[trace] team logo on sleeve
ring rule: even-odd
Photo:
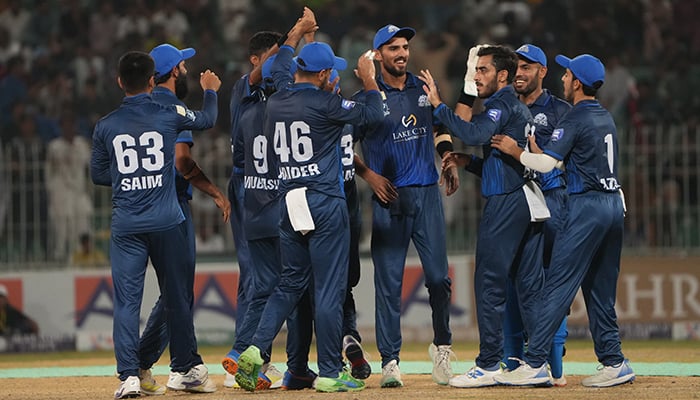
[[[502,112],[501,110],[497,109],[489,109],[487,113],[488,117],[494,121],[494,122],[498,122],[500,119]]]
[[[562,128],[558,128],[560,129],[555,129],[552,134],[551,139],[552,141],[556,141],[560,140],[563,137],[564,133],[564,129]]]
[[[186,117],[191,120],[193,121],[197,118],[196,117],[193,111],[188,109],[186,111]]]
[[[341,107],[344,109],[349,110],[355,107],[356,103],[356,102],[350,100],[344,99],[343,99],[341,103]]]
[[[185,107],[184,107],[180,105],[175,105],[176,111],[179,115],[184,116],[186,116],[186,111]]]

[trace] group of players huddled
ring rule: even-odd
[[[364,179],[373,189],[371,255],[374,267],[376,341],[381,358],[380,388],[403,387],[400,369],[402,279],[408,246],[412,240],[420,258],[429,295],[434,337],[427,351],[433,364],[432,377],[437,384],[469,389],[495,385],[566,386],[562,365],[567,312],[579,287],[583,290],[597,357],[602,366],[597,374],[582,380],[584,386],[607,387],[635,380],[635,375],[622,353],[614,306],[622,240],[624,200],[617,178],[618,147],[615,124],[594,97],[606,78],[603,63],[589,54],[554,59],[567,70],[562,78],[565,101],[542,89],[548,59],[539,47],[526,43],[515,51],[500,45],[478,45],[469,50],[463,90],[454,111],[443,103],[430,70],[408,73],[409,43],[417,31],[389,24],[377,30],[371,49],[357,59],[355,74],[364,88],[349,98],[342,97],[338,72],[348,68],[348,61],[336,56],[329,45],[313,40],[319,25],[307,7],[287,34],[263,31],[253,35],[248,46],[251,71],[234,84],[230,102],[233,169],[226,197],[206,176],[191,156],[192,130],[208,129],[216,122],[219,78],[209,70],[199,74],[204,100],[202,111],[190,111],[182,101],[187,93],[187,61],[196,51],[161,43],[149,53],[129,51],[119,59],[118,83],[126,95],[120,107],[100,120],[94,129],[91,174],[95,184],[113,187],[111,258],[114,293],[114,345],[120,382],[115,399],[163,394],[166,389],[210,393],[218,389],[198,353],[192,314],[195,261],[194,232],[190,206],[192,185],[210,195],[232,226],[240,272],[234,344],[221,363],[227,372],[225,384],[250,391],[274,388],[338,392],[362,390],[372,371],[361,345],[352,290],[360,280],[359,250],[360,216],[355,174]],[[474,368],[454,376],[450,363],[454,356],[449,319],[451,293],[440,185],[448,196],[459,189],[459,167],[481,177],[481,194],[486,200],[478,232],[474,280],[480,345]],[[155,268],[161,294],[140,337],[139,315],[148,258]],[[272,341],[287,322],[287,369],[283,374],[270,362]],[[155,381],[150,370],[169,344],[171,373],[165,386]],[[480,156],[454,152],[452,137],[484,150]],[[316,335],[318,372],[308,367],[312,334]],[[353,151],[356,141],[362,146],[362,160]],[[434,164],[436,151],[443,161],[439,172]]]

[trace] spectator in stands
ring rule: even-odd
[[[50,141],[47,147],[46,156],[46,188],[48,200],[49,221],[51,232],[49,237],[50,255],[55,261],[66,261],[68,257],[76,247],[75,239],[80,233],[89,231],[93,208],[92,199],[88,187],[88,176],[91,148],[87,139],[77,134],[76,118],[70,113],[66,113],[61,118],[61,136]]]
[[[78,267],[101,267],[108,266],[109,262],[104,252],[94,246],[93,240],[89,234],[85,233],[80,235],[79,242],[79,247],[73,253],[71,259],[71,265]]]
[[[8,291],[5,285],[0,284],[0,335],[27,334],[38,334],[39,330],[37,323],[29,317],[9,303],[8,296]]]

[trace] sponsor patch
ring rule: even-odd
[[[402,120],[401,121],[404,127],[409,127],[409,125],[411,125],[415,126],[417,123],[417,119],[415,115],[413,114],[412,114],[407,117],[406,116],[402,116]]]
[[[487,115],[495,122],[499,121],[502,113],[502,111],[498,109],[490,109],[489,111],[488,109]]]
[[[344,109],[349,110],[355,107],[356,103],[356,102],[350,100],[344,99],[343,99],[341,103],[341,107]]]
[[[421,95],[418,100],[418,107],[430,107],[431,105],[429,101],[428,100],[427,95]]]
[[[186,116],[186,110],[183,106],[179,105],[175,105],[176,111],[179,115],[184,116]]]
[[[564,129],[562,128],[558,128],[560,129],[555,129],[552,134],[551,139],[552,141],[556,141],[560,140],[563,137],[564,133]]]

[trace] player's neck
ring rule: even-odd
[[[595,96],[590,96],[586,95],[581,91],[577,91],[574,93],[574,97],[572,102],[573,106],[582,101],[592,100],[596,100]]]
[[[170,79],[165,82],[158,84],[157,86],[170,90],[173,93],[175,93],[175,81],[174,79]]]
[[[519,97],[521,101],[522,102],[527,105],[533,104],[540,96],[543,92],[543,89],[540,87],[534,90],[530,93],[526,95],[521,94]]]
[[[387,72],[387,71],[382,70],[382,78],[385,84],[396,89],[403,90],[406,84],[407,75],[405,74],[401,76],[396,76]]]

